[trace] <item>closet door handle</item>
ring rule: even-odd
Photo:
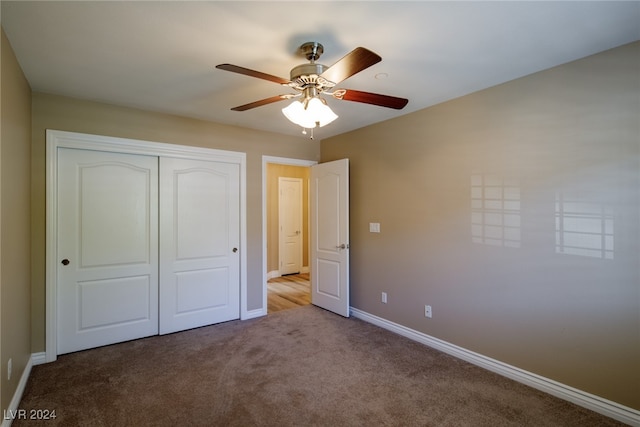
[[[65,258],[66,259],[64,259],[60,262],[65,266],[69,264],[70,262],[69,260]]]

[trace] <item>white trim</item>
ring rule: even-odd
[[[27,382],[29,378],[33,364],[32,360],[33,358],[33,354],[28,360],[27,364],[24,369],[19,382],[12,398],[7,409],[4,411],[3,418],[2,427],[10,427],[14,419],[7,415],[12,413],[17,415],[18,408],[26,387]]]
[[[267,315],[267,308],[266,307],[262,308],[253,310],[247,312],[247,317],[246,317],[241,320],[246,320],[261,317]]]
[[[267,311],[267,283],[268,279],[267,264],[267,187],[267,164],[270,163],[296,166],[309,167],[318,163],[317,161],[300,159],[278,157],[262,155],[262,230],[263,252],[263,267],[262,265],[263,278],[262,303],[265,314]]]
[[[275,278],[281,277],[283,275],[281,275],[279,270],[274,270],[267,273],[267,280],[269,280]]]
[[[269,280],[275,278],[281,277],[282,275],[279,270],[274,270],[267,272],[267,277],[266,275],[267,280]],[[310,271],[310,267],[308,266],[303,266],[302,265],[300,273],[302,274],[311,272]]]
[[[33,353],[31,357],[32,365],[35,366],[40,365],[46,363],[46,353],[44,352],[40,352],[38,353]]]
[[[640,426],[640,411],[624,406],[614,402],[527,371],[474,352],[385,319],[368,313],[350,306],[351,315],[355,317],[408,338],[415,341],[511,379],[606,416],[633,426]]]
[[[246,195],[246,153],[164,143],[53,130],[47,129],[46,134],[46,326],[46,362],[56,361],[57,355],[57,339],[56,335],[57,315],[57,306],[56,297],[57,293],[56,272],[58,259],[57,250],[57,211],[56,207],[57,199],[57,148],[70,148],[155,156],[223,162],[238,164],[240,169],[240,319],[244,320],[252,317],[247,308],[247,266]]]

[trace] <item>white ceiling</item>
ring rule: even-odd
[[[325,52],[318,62],[329,66],[359,45],[380,54],[383,61],[344,81],[339,87],[409,98],[409,105],[400,111],[346,101],[328,100],[340,119],[316,131],[316,139],[332,136],[404,114],[633,41],[640,39],[640,2],[584,1],[552,2],[367,1],[315,2],[177,1],[105,2],[83,1],[61,2],[1,1],[1,18],[3,27],[33,90],[174,114],[291,135],[301,135],[301,129],[286,120],[280,110],[289,103],[284,101],[243,112],[229,111],[232,107],[291,91],[271,82],[215,69],[215,64],[230,63],[289,79],[289,69],[307,61],[294,55],[298,46],[307,40],[323,43]],[[388,78],[375,78],[384,73]]]

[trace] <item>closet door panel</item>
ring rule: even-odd
[[[239,318],[240,308],[239,247],[239,165],[219,162],[169,158],[160,158],[160,217],[161,229],[160,252],[161,265],[160,276],[160,333],[164,334]]]
[[[157,334],[158,324],[158,157],[63,148],[58,148],[58,179],[57,186],[58,202],[57,225],[58,229],[57,250],[58,255],[57,282],[58,326],[57,353],[61,354]]]

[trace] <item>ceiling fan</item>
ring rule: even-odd
[[[311,128],[324,126],[337,118],[320,94],[329,95],[336,99],[363,103],[401,110],[408,103],[407,99],[373,93],[347,89],[333,89],[341,82],[354,75],[379,62],[382,58],[370,50],[360,47],[356,48],[329,67],[316,62],[324,51],[322,44],[315,42],[307,42],[300,46],[297,52],[305,57],[310,63],[296,66],[290,72],[290,80],[283,78],[231,64],[219,64],[216,68],[270,81],[292,89],[299,93],[278,95],[232,108],[233,111],[243,111],[280,101],[301,98],[282,110],[288,119],[304,128]]]

